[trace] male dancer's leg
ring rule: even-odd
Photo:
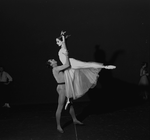
[[[56,113],[56,117],[57,129],[59,132],[63,133],[63,129],[61,127],[60,121],[61,117],[61,113],[64,105],[65,99],[66,98],[64,92],[63,88],[62,90],[57,91],[59,92],[58,95],[59,93],[58,101],[58,105]]]
[[[83,125],[83,123],[78,120],[77,120],[73,106],[72,104],[70,107],[70,111],[69,111],[75,125],[76,124]]]
[[[74,123],[77,124],[78,124],[82,125],[84,123],[81,123],[81,122],[77,120],[73,106],[73,99],[71,99],[70,102],[70,108],[69,112],[72,118]]]

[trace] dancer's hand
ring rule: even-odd
[[[149,73],[146,73],[146,76],[149,76]]]
[[[66,35],[65,37],[66,39],[72,35]]]
[[[61,31],[61,36],[64,36],[65,38],[66,39],[72,35],[67,35],[65,36],[66,31]]]
[[[65,31],[61,31],[61,36],[65,36],[63,35],[67,32]]]

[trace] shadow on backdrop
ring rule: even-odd
[[[116,111],[116,110],[131,106],[136,105],[143,102],[139,96],[139,86],[135,84],[131,84],[127,82],[125,82],[119,79],[114,78],[112,75],[112,70],[103,69],[99,74],[99,78],[97,84],[97,86],[92,89],[89,90],[88,93],[87,93],[90,100],[89,104],[83,109],[82,113],[77,116],[79,119],[80,120],[82,121],[87,117],[92,114],[99,114],[111,112]],[[100,49],[100,46],[98,45],[95,46],[95,50],[94,57],[96,62],[100,62],[105,64],[103,65],[115,65],[115,63],[119,56],[125,53],[125,51],[123,50],[117,50],[112,56],[109,61],[106,61],[106,54],[104,50]]]

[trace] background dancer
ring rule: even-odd
[[[147,100],[148,99],[149,89],[149,84],[148,75],[149,77],[148,68],[148,64],[145,62],[144,62],[140,70],[140,82],[139,80],[140,91],[141,93],[139,94],[142,94],[143,99]]]
[[[1,92],[0,97],[1,95],[0,99],[2,99],[0,101],[2,106],[5,107],[10,108],[10,104],[9,104],[11,96],[10,98],[10,89],[9,85],[11,81],[12,83],[12,78],[8,73],[4,71],[3,67],[0,67],[0,88]]]

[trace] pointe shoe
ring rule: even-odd
[[[65,106],[65,110],[66,110],[70,102],[68,97],[67,102]]]
[[[112,65],[108,65],[103,68],[108,69],[115,69],[117,67]]]

